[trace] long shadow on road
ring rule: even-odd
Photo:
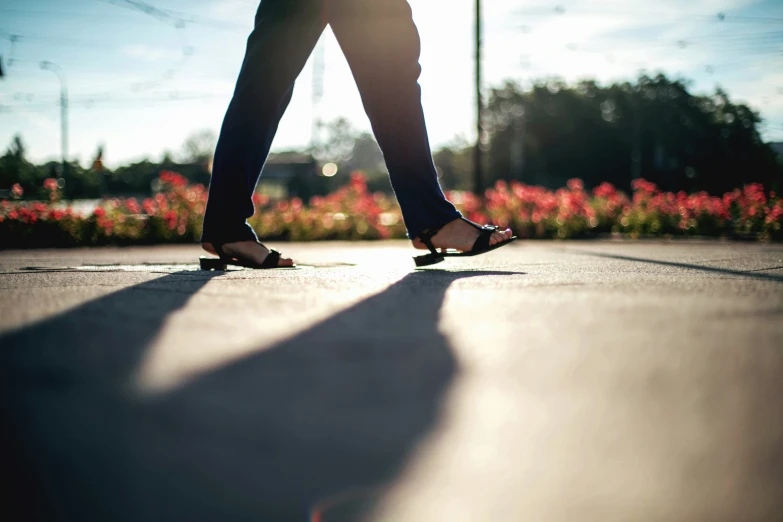
[[[6,399],[12,413],[11,438],[5,451],[16,451],[20,477],[13,494],[46,509],[21,520],[206,521],[304,521],[316,500],[352,487],[379,484],[393,479],[413,450],[438,422],[442,398],[457,370],[457,364],[437,325],[446,289],[459,278],[511,274],[507,272],[442,272],[433,270],[411,273],[389,288],[283,342],[221,367],[163,395],[143,398],[130,394],[127,384],[168,314],[181,307],[208,279],[168,284],[160,279],[113,294],[26,329],[0,338]],[[117,314],[128,307],[146,307],[143,320],[118,321]],[[172,286],[181,291],[144,298],[139,290]],[[90,313],[109,320],[89,320]]]
[[[169,315],[178,310],[216,274],[207,272],[183,272],[172,274],[123,289],[17,331],[0,336],[0,401],[4,422],[0,428],[0,471],[5,499],[0,499],[0,520],[110,520],[114,511],[133,509],[128,480],[118,469],[130,466],[130,448],[135,405],[129,389],[129,380]]]
[[[727,275],[744,277],[776,282],[783,282],[783,276],[759,273],[759,270],[753,270],[746,271],[729,269],[684,263],[641,258],[612,254],[572,249],[565,249],[566,252],[603,258],[652,264],[694,270],[709,272]],[[766,268],[760,270],[775,270],[783,268],[780,265]]]

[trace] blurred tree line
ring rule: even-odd
[[[761,117],[744,104],[733,102],[721,89],[710,95],[692,95],[686,80],[672,80],[663,75],[641,76],[635,81],[602,86],[591,80],[569,85],[559,80],[539,81],[527,90],[512,82],[490,90],[483,125],[483,139],[486,187],[500,179],[511,179],[552,188],[563,186],[569,178],[581,178],[589,188],[606,180],[628,191],[631,180],[642,176],[668,191],[707,191],[716,195],[751,182],[759,182],[771,189],[782,190],[783,168],[778,155],[761,139],[758,129]],[[146,195],[155,190],[154,183],[162,169],[179,172],[195,183],[208,184],[216,138],[212,131],[199,131],[188,138],[177,156],[167,152],[160,162],[145,160],[112,170],[103,167],[100,148],[89,168],[69,163],[66,174],[66,198],[98,198],[102,196]],[[334,163],[339,167],[337,175],[326,182],[314,175],[312,193],[344,184],[353,170],[362,170],[367,174],[370,191],[391,191],[381,151],[370,133],[358,131],[344,118],[327,124],[323,130],[324,140],[297,154],[311,155],[319,164]],[[26,160],[23,139],[16,137],[0,160],[0,190],[20,182],[27,197],[37,197],[45,178],[60,177],[61,166],[56,161],[37,166]],[[433,153],[443,188],[471,190],[473,145],[459,140]]]
[[[602,86],[593,81],[582,81],[572,87],[559,80],[540,81],[526,91],[513,81],[490,91],[483,122],[484,184],[488,187],[500,178],[553,188],[565,186],[568,179],[581,178],[589,189],[606,180],[629,192],[633,178],[646,178],[668,191],[700,191],[721,194],[751,182],[760,182],[770,189],[780,190],[783,185],[783,165],[778,154],[760,138],[758,127],[761,121],[759,114],[743,104],[733,102],[720,88],[712,95],[692,95],[685,80],[671,80],[662,74],[654,77],[642,75],[635,81]],[[315,153],[317,158],[335,162],[348,170],[359,169],[368,173],[371,189],[389,191],[387,173],[380,150],[370,134],[355,132],[347,121],[338,120],[328,127],[329,138]],[[436,151],[433,156],[442,185],[448,189],[472,190],[473,186],[473,144],[460,139]]]
[[[683,80],[671,80],[663,75],[651,76],[641,75],[635,83],[617,83],[603,87],[592,81],[582,81],[572,87],[559,80],[541,81],[526,90],[511,82],[491,90],[483,124],[487,184],[497,179],[511,179],[552,188],[563,186],[569,178],[581,178],[589,188],[605,180],[627,190],[632,179],[643,177],[668,191],[706,191],[719,194],[750,182],[759,182],[770,188],[780,188],[783,171],[778,155],[760,137],[758,126],[761,121],[759,114],[743,104],[732,102],[724,91],[718,89],[713,95],[697,96],[688,91],[689,84]],[[436,160],[448,181],[469,189],[470,167],[465,157],[470,151],[446,151],[436,153]]]
[[[39,165],[29,162],[25,156],[25,147],[21,136],[15,136],[4,155],[0,159],[0,189],[6,189],[17,182],[21,185],[26,199],[35,199],[47,196],[43,188],[43,181],[48,178],[62,178],[66,180],[63,190],[64,197],[71,199],[90,199],[108,196],[146,196],[156,190],[155,184],[161,172],[167,170],[179,172],[195,183],[209,184],[212,154],[215,146],[215,135],[207,130],[192,134],[183,144],[182,152],[176,156],[167,151],[159,162],[147,159],[112,170],[104,167],[102,158],[103,154],[102,147],[99,147],[90,165],[85,168],[76,162],[67,163],[65,175],[61,163],[54,161]]]

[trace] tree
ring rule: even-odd
[[[671,80],[660,74],[654,77],[641,75],[635,83],[617,83],[604,87],[593,81],[586,81],[570,86],[559,80],[541,81],[525,92],[518,84],[509,82],[491,91],[487,111],[487,123],[491,149],[487,156],[489,170],[497,178],[509,178],[552,187],[562,186],[569,178],[580,177],[590,187],[607,180],[627,190],[632,178],[643,177],[668,190],[703,190],[719,193],[749,182],[760,182],[771,188],[781,182],[781,170],[771,149],[763,143],[758,132],[759,115],[745,105],[732,102],[726,93],[720,90],[709,96],[697,96],[690,93],[684,80]]]
[[[182,163],[205,165],[209,163],[213,156],[217,141],[217,135],[210,129],[205,129],[191,134],[183,144]]]
[[[352,158],[357,139],[359,134],[348,120],[344,118],[339,118],[325,125],[327,137],[324,141],[315,145],[311,151],[312,155],[321,163],[334,163],[339,165],[351,159]]]
[[[473,190],[473,159],[474,147],[465,140],[460,138],[447,146],[443,147],[434,153],[433,159],[439,175],[439,180],[442,187],[447,190]]]
[[[357,131],[346,118],[340,118],[327,124],[326,129],[327,139],[311,149],[311,153],[321,164],[334,163],[339,166],[338,177],[357,170],[363,171],[367,175],[368,188],[373,191],[382,191],[389,192],[391,189],[383,155],[375,139],[369,132]]]
[[[36,185],[36,169],[25,157],[26,149],[23,141],[21,135],[15,135],[12,140],[6,152],[0,159],[0,188],[8,188],[17,183],[21,184],[26,195],[33,193]]]

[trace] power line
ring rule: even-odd
[[[72,17],[93,18],[119,20],[126,24],[140,25],[145,23],[138,19],[130,19],[126,16],[108,14],[91,12],[87,13],[67,11],[43,11],[19,9],[0,9],[0,13],[7,13],[21,15],[25,16],[29,15],[38,18],[46,18],[59,19],[63,17]],[[244,34],[246,34],[250,27],[245,25],[227,21],[201,17],[184,13],[179,13],[171,11],[172,16],[178,14],[182,14],[179,18],[185,25],[192,26],[201,26],[220,30],[235,31]],[[109,3],[108,1],[100,0],[96,0],[105,3]],[[136,10],[140,15],[145,12]],[[119,5],[114,3],[110,3],[110,5]]]
[[[25,16],[29,15],[38,19],[43,18],[51,18],[60,19],[64,17],[93,18],[120,20],[126,23],[139,23],[139,20],[130,20],[128,17],[119,15],[111,15],[103,13],[87,12],[53,11],[28,10],[24,9],[12,9],[0,8],[0,13],[7,13],[12,16],[14,15]]]
[[[597,9],[571,9],[558,5],[550,9],[533,9],[529,10],[521,9],[514,12],[518,16],[565,16],[571,14],[590,14],[636,16],[647,20],[660,19],[675,19],[680,20],[687,19],[709,21],[719,24],[728,23],[765,24],[783,24],[783,17],[770,17],[735,15],[720,12],[712,14],[700,14],[668,13],[642,10],[632,11]]]
[[[626,41],[622,43],[621,51],[634,50],[661,49],[669,48],[678,51],[699,50],[709,50],[713,52],[724,52],[734,50],[740,51],[744,50],[767,49],[783,51],[783,43],[777,42],[778,37],[765,37],[756,39],[750,38],[724,39],[704,42],[691,42],[687,40],[641,40],[630,42]],[[592,40],[581,43],[569,43],[565,46],[570,50],[577,50],[599,52],[618,50],[618,44],[608,40]]]
[[[713,33],[687,37],[683,38],[685,40],[697,40],[717,38],[723,39],[728,38],[732,39],[735,38],[742,38],[746,37],[751,38],[763,38],[774,37],[783,38],[783,29],[764,32],[753,31],[755,32],[729,33]]]
[[[17,34],[8,36],[16,37],[16,42],[23,42],[29,40],[39,40],[57,43],[68,46],[85,47],[94,48],[99,47],[103,49],[116,49],[117,47],[102,41],[92,41],[69,38],[49,36],[39,35]],[[0,33],[8,34],[1,30]]]
[[[230,93],[224,94],[205,94],[185,95],[179,94],[174,90],[167,96],[158,97],[138,98],[110,99],[104,100],[90,100],[72,101],[70,104],[71,108],[75,108],[90,109],[94,106],[98,105],[105,106],[111,106],[118,108],[141,105],[148,106],[153,104],[157,105],[161,104],[194,101],[208,101],[214,99],[223,99],[231,95]],[[39,104],[26,104],[4,105],[0,104],[0,113],[25,112],[43,112],[51,110],[57,107],[56,103],[43,103]]]
[[[95,0],[97,1],[141,12],[151,16],[165,23],[171,24],[177,28],[184,28],[191,24],[201,25],[221,29],[235,30],[239,29],[246,30],[244,26],[230,22],[222,21],[182,12],[158,8],[148,3],[141,0]]]
[[[179,27],[180,24],[184,24],[185,19],[174,16],[171,12],[158,8],[147,3],[142,0],[98,0],[98,1],[138,11],[153,17],[165,23],[172,23],[175,27]]]

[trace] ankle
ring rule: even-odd
[[[430,227],[423,230],[420,233],[414,240],[421,240],[422,237],[427,237],[431,238],[435,236],[445,229],[451,230],[455,224],[455,223],[460,222],[462,218],[457,218],[450,221],[435,227]]]

